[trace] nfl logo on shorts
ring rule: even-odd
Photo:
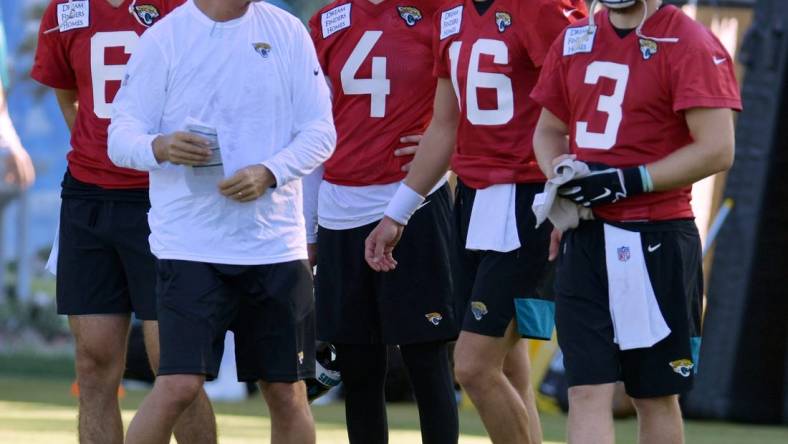
[[[631,256],[629,247],[625,246],[622,246],[617,249],[619,261],[623,262],[627,262],[630,258]]]

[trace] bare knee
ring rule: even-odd
[[[455,359],[455,377],[458,383],[467,391],[472,392],[482,390],[488,386],[488,379],[493,375],[494,367],[484,363],[469,354],[458,355]]]
[[[272,415],[282,418],[288,418],[296,416],[300,413],[309,411],[305,384],[301,381],[293,383],[268,383],[264,382],[260,384],[264,396]]]
[[[87,391],[95,389],[106,389],[115,392],[120,381],[125,364],[125,353],[121,351],[92,347],[82,346],[78,346],[75,362],[77,376],[81,391]]]
[[[600,385],[586,385],[569,387],[569,397],[570,409],[597,410],[609,413],[612,408],[612,401],[615,384],[604,384]]]
[[[633,403],[637,412],[639,417],[644,418],[671,416],[678,414],[680,415],[680,408],[677,395],[673,395],[669,396],[654,398],[649,398],[633,399]]]
[[[178,410],[185,410],[196,398],[202,389],[205,379],[203,375],[166,375],[157,377],[154,388],[164,399],[166,403],[173,405]]]

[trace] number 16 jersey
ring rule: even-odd
[[[452,169],[466,185],[476,189],[482,189],[497,184],[544,182],[545,178],[540,171],[533,154],[532,139],[541,107],[528,97],[537,81],[542,63],[553,41],[567,25],[586,16],[586,6],[582,0],[495,0],[483,14],[479,14],[473,0],[456,0],[447,3],[435,14],[434,51],[435,61],[434,74],[439,77],[451,79],[460,108],[460,121],[457,134],[457,149],[452,161]]]

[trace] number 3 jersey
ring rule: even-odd
[[[596,33],[591,32],[586,21],[569,28],[556,41],[548,54],[540,80],[531,97],[568,125],[570,137],[570,149],[582,161],[603,163],[617,167],[631,167],[656,161],[693,142],[683,112],[691,108],[729,108],[741,111],[741,102],[732,60],[727,52],[713,34],[674,6],[664,6],[653,14],[645,23],[641,34],[650,38],[640,38],[633,31],[622,38],[610,23],[607,10],[602,10],[595,15]],[[679,189],[638,195],[610,205],[594,208],[597,218],[615,221],[640,221],[691,218],[691,186]]]
[[[445,4],[434,18],[435,32],[434,37],[435,75],[442,78],[450,78],[460,105],[460,123],[458,128],[456,152],[452,160],[452,168],[466,185],[479,190],[496,184],[540,182],[545,180],[537,165],[532,149],[532,137],[541,108],[528,96],[536,83],[544,58],[554,40],[567,25],[586,16],[586,6],[582,0],[495,0],[484,14],[479,14],[472,0],[456,0]]]
[[[77,90],[78,110],[71,136],[72,149],[67,156],[70,173],[80,181],[109,189],[147,188],[148,184],[148,173],[117,167],[110,160],[107,153],[107,130],[110,123],[112,103],[124,77],[126,65],[140,34],[185,0],[124,0],[117,9],[105,0],[76,0],[69,3],[65,0],[53,0],[46,9],[40,25],[39,41],[31,76],[40,83],[56,89]]]
[[[310,22],[310,29],[322,67],[331,84],[333,95],[333,111],[338,138],[336,152],[325,165],[324,179],[333,184],[348,186],[361,186],[390,184],[401,180],[406,176],[400,167],[411,161],[412,157],[395,157],[394,150],[409,145],[400,143],[402,136],[422,134],[430,122],[434,98],[436,81],[431,75],[432,41],[431,17],[442,0],[416,0],[405,3],[391,0],[385,0],[376,5],[367,0],[340,1],[332,3],[317,12]]]

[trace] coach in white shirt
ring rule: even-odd
[[[271,410],[273,443],[314,443],[314,428],[302,379],[314,376],[314,327],[311,273],[308,266],[300,179],[330,157],[336,140],[329,93],[311,41],[302,23],[276,7],[248,0],[190,0],[145,32],[135,49],[115,105],[109,137],[109,156],[117,165],[150,172],[150,246],[159,260],[157,292],[161,347],[161,362],[157,382],[128,429],[127,443],[168,443],[173,425],[205,381],[217,374],[225,331],[231,326],[235,330],[239,379],[262,381],[264,396]]]

